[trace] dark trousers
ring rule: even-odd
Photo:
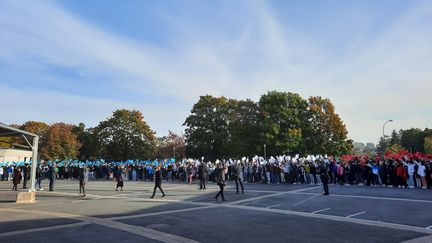
[[[80,182],[79,186],[80,188],[80,194],[83,193],[81,194],[85,194],[85,186],[84,188],[85,183],[81,181]]]
[[[161,187],[161,183],[155,183],[155,185],[152,197],[154,197],[156,192],[156,189],[159,188],[160,192],[161,190],[162,195],[166,195],[165,194],[162,188]]]
[[[27,179],[24,179],[23,182],[23,189],[26,189],[27,187],[26,188],[27,184]]]
[[[40,190],[41,188],[41,182],[42,178],[40,177],[39,176],[36,180],[35,188],[37,184],[38,185]]]
[[[218,199],[219,195],[220,195],[223,200],[225,200],[223,192],[224,190],[224,185],[222,184],[218,184],[220,188],[220,190],[215,197],[215,199]]]
[[[17,184],[13,184],[13,188],[12,189],[13,191],[17,191]]]
[[[200,191],[202,189],[206,189],[205,182],[205,178],[200,178]]]
[[[322,178],[322,182],[324,190],[325,195],[326,194],[329,194],[329,189],[328,185],[329,179],[327,178]]]
[[[236,186],[236,192],[239,193],[239,185],[238,187],[239,183],[241,187],[241,191],[244,192],[244,185],[243,187],[242,179],[239,177],[238,176],[235,180]]]
[[[54,189],[54,187],[55,179],[50,179],[49,186],[49,191],[53,191]]]

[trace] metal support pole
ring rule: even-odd
[[[38,150],[38,143],[39,137],[37,136],[35,137],[33,137],[32,156],[31,171],[31,177],[30,182],[31,184],[30,191],[35,191],[36,173],[37,162]]]
[[[267,160],[266,157],[266,144],[264,144],[264,159]]]

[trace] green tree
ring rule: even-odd
[[[384,155],[387,151],[390,146],[390,139],[388,138],[381,137],[379,143],[377,145],[377,153],[380,155]]]
[[[293,93],[272,91],[260,97],[259,106],[262,112],[261,130],[261,134],[260,138],[263,144],[266,144],[268,154],[272,154],[299,153],[299,145],[302,140],[302,129],[306,130],[307,124],[308,114],[307,110],[308,104],[300,95]]]
[[[424,140],[424,147],[425,153],[430,154],[432,154],[432,137],[425,137]]]
[[[401,134],[397,132],[395,131],[397,130],[393,130],[390,137],[390,145],[400,145],[401,143]]]
[[[219,98],[208,95],[204,96],[201,96],[198,102],[193,107],[190,114],[186,119],[183,125],[187,127],[185,133],[187,141],[186,152],[187,156],[198,158],[202,156],[206,156],[210,159],[226,156],[228,153],[228,149],[225,141],[229,136],[228,127],[229,101],[226,97],[219,97]]]
[[[42,153],[41,158],[51,160],[60,159],[58,160],[76,159],[78,156],[80,144],[78,141],[77,136],[71,131],[74,127],[73,125],[62,123],[56,123],[50,126],[46,134],[46,145],[42,149]]]
[[[348,132],[344,124],[338,114],[336,114],[334,106],[329,99],[325,99],[321,97],[317,96],[308,98],[309,106],[309,112],[310,132],[307,133],[307,137],[305,140],[308,146],[309,152],[313,154],[325,154],[338,155],[350,153],[353,147],[352,142],[347,140],[347,136]]]
[[[233,157],[251,156],[257,153],[261,148],[259,139],[260,129],[260,123],[262,116],[260,109],[257,103],[250,100],[241,101],[230,100],[229,118],[228,127],[229,135],[226,141],[228,143],[227,147],[229,150],[229,155]]]
[[[406,148],[408,151],[413,153],[418,152],[424,152],[424,148],[423,146],[426,135],[421,129],[415,128],[410,128],[412,129],[402,130],[401,133],[401,143],[402,147]]]
[[[142,113],[136,110],[131,110],[121,109],[113,112],[113,116],[104,121],[100,122],[98,126],[94,128],[93,132],[97,138],[99,143],[101,156],[109,160],[115,160],[119,161],[153,158],[155,153],[156,141],[155,134],[144,120]]]
[[[97,139],[93,132],[94,129],[91,128],[87,130],[84,123],[79,123],[79,125],[74,127],[72,130],[74,134],[76,134],[77,137],[81,145],[80,149],[79,150],[79,156],[81,160],[87,160],[85,159],[94,160],[98,158],[101,158],[101,154],[99,153],[100,149],[100,147]]]

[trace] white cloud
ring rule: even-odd
[[[171,46],[163,47],[111,33],[81,19],[49,1],[1,1],[0,6],[0,62],[18,66],[27,63],[23,70],[35,76],[41,76],[39,69],[43,69],[45,65],[53,64],[76,69],[83,77],[95,73],[102,73],[118,86],[145,95],[154,94],[171,101],[158,103],[148,101],[139,96],[131,103],[120,100],[85,97],[38,89],[37,93],[42,93],[32,107],[21,101],[0,109],[1,114],[10,114],[17,110],[27,115],[10,115],[5,122],[16,122],[28,120],[63,121],[75,122],[83,120],[79,116],[86,117],[85,123],[93,124],[109,115],[113,109],[124,107],[142,108],[145,115],[154,129],[163,134],[169,129],[181,131],[181,124],[199,95],[210,94],[238,98],[252,98],[256,100],[268,90],[280,90],[297,92],[306,98],[311,95],[327,96],[335,103],[336,109],[347,125],[351,138],[358,141],[378,141],[383,121],[392,118],[396,121],[387,128],[427,127],[432,119],[429,106],[432,100],[429,93],[432,88],[432,61],[431,4],[427,3],[408,11],[372,40],[366,38],[362,29],[355,43],[346,43],[350,47],[344,55],[333,55],[331,50],[325,49],[319,40],[293,29],[263,1],[243,1],[244,7],[232,12],[242,16],[228,34],[220,29],[203,29],[206,21],[198,23],[176,16],[161,13],[179,37],[170,42]],[[0,78],[0,88],[7,91],[7,99],[15,100],[22,96],[17,88],[7,88],[8,82]],[[29,95],[39,85],[34,83],[25,94]],[[55,76],[59,82],[71,82],[59,76]],[[183,103],[183,107],[173,107],[171,103]],[[51,103],[48,97],[55,97],[57,102]],[[221,19],[221,25],[232,24]]]

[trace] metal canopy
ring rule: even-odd
[[[25,140],[32,150],[32,154],[31,175],[31,191],[35,191],[35,181],[36,171],[37,161],[38,143],[39,137],[35,134],[15,128],[12,127],[0,122],[0,137],[21,137]],[[33,141],[31,142],[29,141],[29,137]]]

